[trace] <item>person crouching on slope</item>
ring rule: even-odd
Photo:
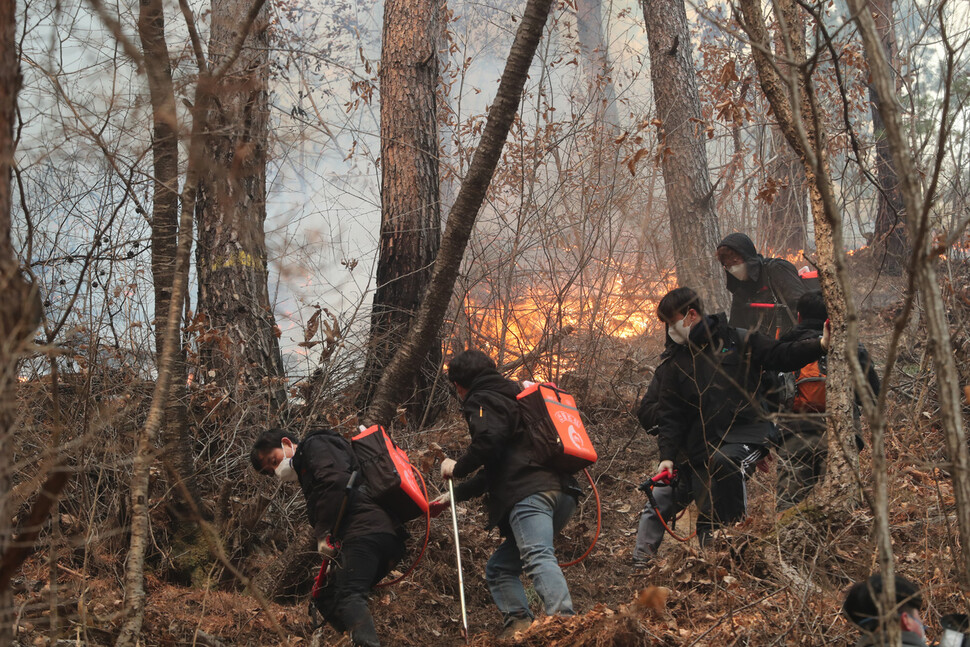
[[[284,482],[299,482],[304,495],[309,522],[313,527],[319,553],[334,562],[317,606],[326,621],[340,632],[350,631],[354,647],[380,647],[373,619],[367,604],[370,590],[387,575],[404,554],[406,533],[401,524],[369,496],[365,485],[358,478],[350,491],[343,516],[336,528],[352,473],[357,469],[357,462],[349,441],[330,429],[319,428],[311,431],[300,443],[292,433],[279,429],[269,429],[259,436],[251,449],[250,458],[253,468],[263,475],[275,475]]]

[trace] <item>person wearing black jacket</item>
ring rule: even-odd
[[[256,440],[249,455],[254,469],[263,474],[277,476],[285,482],[298,481],[304,494],[309,522],[313,527],[319,552],[326,558],[334,560],[336,568],[332,568],[318,606],[325,620],[340,632],[350,631],[354,646],[376,647],[380,644],[367,603],[370,590],[386,576],[403,555],[405,534],[402,525],[370,497],[359,473],[349,496],[346,487],[358,465],[350,442],[330,429],[319,428],[311,431],[300,443],[292,433],[279,429],[265,430]],[[341,518],[340,513],[346,497],[346,508]]]
[[[677,477],[670,485],[658,485],[652,489],[653,500],[648,499],[641,513],[633,556],[633,567],[638,568],[646,568],[657,552],[666,532],[665,525],[670,526],[675,523],[677,515],[688,506],[693,499],[693,490],[690,470],[686,468],[686,457],[680,456],[675,462]],[[665,347],[660,357],[660,361],[637,410],[637,418],[643,428],[652,436],[657,436],[658,430],[661,385],[665,375],[671,366],[670,360],[679,344],[671,338],[668,331],[665,335]]]
[[[505,633],[509,635],[528,626],[533,618],[520,576],[523,572],[530,577],[548,615],[573,615],[574,611],[568,587],[554,552],[553,540],[575,511],[579,492],[573,477],[549,468],[535,460],[530,439],[522,425],[516,397],[520,390],[518,384],[506,379],[497,371],[495,363],[481,351],[472,349],[458,354],[448,364],[447,375],[458,393],[471,438],[471,444],[457,461],[447,458],[441,462],[442,479],[472,477],[455,486],[455,500],[463,500],[487,494],[488,527],[498,527],[504,540],[486,563],[485,577],[494,600],[503,617]],[[438,507],[450,501],[446,493],[433,502]]]
[[[752,240],[744,233],[732,233],[725,237],[718,246],[716,251],[718,260],[725,270],[727,290],[733,295],[728,323],[732,326],[757,331],[775,338],[777,330],[782,334],[791,329],[795,323],[795,309],[798,299],[805,291],[804,284],[794,265],[785,259],[764,257],[758,253]],[[774,308],[752,308],[751,303],[773,304]]]
[[[747,503],[746,482],[757,462],[767,454],[766,444],[774,432],[774,426],[765,416],[757,396],[763,369],[783,371],[793,370],[819,359],[828,347],[828,328],[821,338],[781,343],[762,334],[729,327],[724,314],[705,316],[700,298],[691,288],[677,288],[666,295],[658,304],[657,317],[668,326],[669,334],[678,344],[671,357],[660,387],[658,421],[659,471],[674,469],[674,460],[682,454],[687,457],[699,513],[697,531],[700,542],[705,544],[715,528],[744,519]]]
[[[824,406],[820,412],[802,411],[792,411],[781,416],[779,426],[781,441],[776,449],[779,459],[776,493],[778,510],[784,510],[790,508],[806,498],[817,483],[824,477],[827,454],[827,444],[825,438],[826,425]],[[817,339],[822,336],[825,322],[828,318],[826,305],[821,291],[810,291],[801,296],[797,305],[798,325],[782,337],[782,341],[793,341]],[[874,395],[878,396],[880,389],[880,381],[870,356],[863,344],[858,344],[858,358]],[[857,428],[856,442],[860,450],[863,446],[859,433],[860,411],[857,398],[854,417]]]

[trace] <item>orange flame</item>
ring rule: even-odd
[[[511,357],[523,357],[543,345],[549,337],[570,326],[577,331],[574,335],[586,338],[606,337],[618,340],[626,340],[661,330],[662,326],[655,316],[657,301],[623,289],[623,279],[617,274],[611,282],[611,287],[597,292],[581,294],[577,289],[563,297],[553,291],[530,287],[527,295],[514,298],[511,303],[488,305],[484,298],[466,297],[465,311],[472,328],[478,332],[485,352],[502,349]],[[542,364],[554,373],[572,370],[590,359],[577,357],[575,352],[563,351],[561,343],[543,355]],[[552,375],[536,375],[536,379],[553,379]],[[536,369],[542,373],[547,369]]]

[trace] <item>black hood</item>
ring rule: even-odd
[[[736,232],[728,235],[719,243],[718,247],[727,247],[738,253],[741,257],[747,261],[754,257],[760,257],[752,240],[745,234]]]
[[[304,441],[314,436],[321,435],[342,437],[339,433],[327,427],[313,427],[305,435],[302,440]]]
[[[487,370],[476,377],[472,382],[468,389],[469,395],[474,392],[480,390],[487,390],[494,391],[511,398],[514,400],[521,389],[518,383],[507,379],[500,374],[497,370]]]
[[[746,234],[736,232],[726,236],[717,247],[726,247],[738,253],[744,260],[747,267],[748,277],[747,282],[757,282],[760,278],[764,259],[758,252],[752,240]],[[725,270],[726,278],[726,286],[731,293],[735,292],[741,282]]]

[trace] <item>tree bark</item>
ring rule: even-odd
[[[448,219],[429,285],[413,326],[379,381],[374,398],[364,417],[366,421],[386,423],[393,417],[397,403],[402,400],[415,373],[420,358],[424,357],[436,338],[450,301],[464,251],[493,175],[517,109],[523,88],[551,6],[551,0],[528,0],[506,63],[495,99],[489,110],[482,136]]]
[[[138,645],[145,607],[144,572],[145,553],[151,540],[149,524],[149,490],[150,468],[156,456],[155,441],[162,426],[173,379],[172,369],[177,353],[182,306],[187,292],[190,251],[192,246],[192,217],[199,188],[204,149],[203,132],[206,111],[211,100],[207,92],[210,80],[204,77],[198,81],[188,164],[182,200],[170,306],[165,324],[161,356],[158,362],[158,373],[151,403],[144,427],[138,435],[130,489],[131,535],[125,574],[125,619],[116,641],[116,647],[133,647]]]
[[[778,75],[760,0],[740,0],[741,24],[748,36],[761,87],[789,144],[799,156],[805,169],[814,224],[819,273],[832,327],[833,338],[830,345],[826,389],[828,461],[825,478],[819,489],[820,500],[852,505],[861,497],[856,480],[858,455],[854,448],[854,440],[852,380],[847,356],[856,356],[855,314],[851,302],[850,284],[845,269],[845,254],[842,242],[842,221],[834,195],[821,117],[811,82],[811,69],[806,66],[806,47],[803,29],[789,29],[802,21],[793,0],[776,0],[774,4],[783,39],[785,60],[792,63],[786,76]]]
[[[874,259],[878,268],[890,275],[897,276],[901,274],[908,252],[908,246],[904,224],[903,204],[899,189],[899,182],[886,133],[880,106],[881,101],[879,92],[870,74],[868,86],[872,118],[873,135],[875,140],[875,169],[878,186],[877,211],[873,240],[876,252]],[[874,20],[886,58],[890,66],[890,73],[896,78],[895,71],[898,67],[898,60],[892,0],[866,0]],[[897,83],[893,82],[892,100],[896,97]]]
[[[437,44],[441,34],[439,23],[440,0],[386,0],[385,5],[380,81],[381,121],[381,185],[382,219],[376,290],[373,303],[368,357],[364,372],[362,409],[366,407],[383,371],[406,335],[423,297],[441,241],[441,211],[439,193],[439,157],[437,95],[439,80]],[[433,387],[441,362],[440,340],[434,339],[415,377],[412,396],[406,402],[409,422],[418,427],[427,410],[432,421],[442,404],[442,396],[433,394]]]
[[[763,245],[774,254],[792,253],[806,248],[806,206],[808,202],[805,173],[801,160],[794,150],[787,142],[781,129],[775,124],[770,128],[772,145],[773,161],[769,167],[771,176],[780,186],[765,215],[761,228]],[[780,57],[784,58],[785,46],[782,30],[776,27],[774,40],[776,58]],[[798,16],[798,23],[789,27],[804,32],[804,21]],[[789,66],[778,64],[783,74],[791,73]]]
[[[703,129],[703,124],[684,0],[641,0],[649,46],[651,79],[659,122],[659,151],[665,184],[674,257],[679,285],[692,287],[700,294],[711,311],[716,311],[726,304],[723,274],[716,262],[715,251],[720,239],[717,216],[714,211],[714,190],[710,181]]]
[[[899,171],[899,188],[909,229],[913,237],[913,258],[910,265],[924,305],[924,316],[934,363],[938,396],[940,401],[940,418],[944,429],[956,505],[961,550],[958,567],[963,587],[970,588],[970,463],[959,389],[959,378],[954,360],[947,316],[935,267],[937,259],[930,230],[929,215],[935,195],[940,162],[944,153],[945,137],[950,127],[947,123],[950,94],[953,82],[953,67],[954,53],[943,30],[943,39],[947,72],[944,82],[944,97],[936,166],[925,196],[920,183],[920,176],[903,132],[898,110],[893,101],[881,101],[878,105],[895,168]],[[862,38],[873,84],[881,98],[893,96],[894,88],[893,74],[875,21],[864,0],[849,0],[848,4]],[[941,9],[941,28],[944,28]]]
[[[12,199],[11,178],[16,143],[14,137],[17,97],[22,81],[16,35],[16,0],[0,0],[0,293],[3,297],[0,307],[0,452],[5,456],[12,456],[17,416],[17,365],[42,316],[39,294],[34,285],[23,278],[11,238],[12,220]],[[11,544],[10,469],[0,470],[0,550],[5,571],[14,564],[8,554],[16,547]],[[12,644],[15,612],[8,578],[0,586],[0,644]]]
[[[225,75],[215,81],[214,96],[206,122],[206,167],[195,210],[199,229],[196,261],[199,285],[198,306],[212,332],[202,351],[202,380],[219,385],[230,406],[229,416],[266,420],[265,411],[276,412],[286,404],[284,372],[273,311],[269,301],[266,245],[264,236],[268,123],[268,21],[265,9],[256,16],[249,33],[241,31],[240,17],[248,11],[252,3],[241,0],[212,0],[209,58],[212,69],[222,66],[232,56],[237,56]]]
[[[165,33],[165,19],[161,0],[141,0],[139,4],[138,31],[144,53],[144,64],[153,114],[153,133],[152,146],[154,181],[151,233],[152,269],[155,301],[156,341],[156,362],[163,356],[164,324],[168,319],[176,257],[178,228],[178,126],[170,60]],[[189,492],[195,493],[194,466],[192,444],[187,436],[186,379],[185,352],[180,333],[172,367],[173,377],[172,392],[166,411],[162,436],[171,465],[179,475]],[[173,493],[181,492],[180,488],[172,488]]]
[[[237,37],[234,47],[211,73],[200,60],[200,72],[192,114],[192,131],[190,135],[187,168],[181,203],[171,300],[164,332],[161,357],[158,362],[158,374],[145,424],[138,437],[132,472],[130,502],[131,515],[130,542],[125,571],[125,592],[124,621],[116,641],[116,647],[134,647],[139,644],[145,608],[144,569],[146,550],[151,541],[149,523],[149,491],[150,469],[156,456],[155,442],[162,425],[173,379],[172,368],[177,351],[182,307],[187,293],[190,252],[192,247],[192,220],[203,173],[211,173],[210,160],[206,154],[208,124],[206,120],[217,100],[214,94],[226,72],[235,62],[242,44]],[[256,17],[262,10],[265,0],[255,0],[238,33],[246,37]]]
[[[616,105],[616,96],[612,76],[612,67],[609,56],[609,49],[603,35],[602,0],[576,0],[577,31],[589,93],[590,103],[594,109],[597,123],[601,123],[610,129],[618,127],[619,122]]]
[[[761,244],[774,255],[787,255],[806,249],[806,211],[808,200],[805,171],[800,160],[786,141],[782,132],[777,126],[770,127],[774,158],[769,167],[770,176],[780,185],[771,203],[764,212],[765,217],[760,227],[762,234]]]

